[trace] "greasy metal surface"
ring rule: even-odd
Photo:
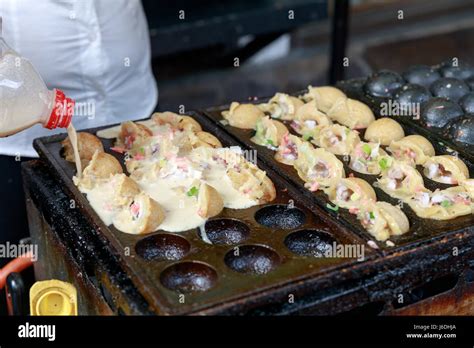
[[[404,116],[391,116],[391,117],[404,125],[408,126],[416,133],[426,137],[431,141],[435,147],[436,151],[445,152],[450,149],[459,152],[461,156],[468,160],[471,164],[474,163],[474,146],[467,144],[455,143],[441,133],[444,129],[438,130],[434,128],[428,129],[419,122],[410,117]],[[388,102],[390,98],[374,97],[368,95],[362,90],[366,79],[363,79],[355,79],[339,82],[336,86],[342,90],[351,98],[359,100],[367,104],[373,111],[376,116],[380,114],[381,104]],[[472,165],[470,169],[472,176]]]
[[[75,171],[73,164],[65,161],[60,154],[61,147],[60,142],[65,136],[64,134],[35,140],[35,147],[66,191],[76,202],[77,206],[100,237],[109,244],[115,254],[120,255],[121,264],[131,278],[154,312],[161,314],[185,314],[206,310],[210,312],[221,312],[223,308],[236,310],[251,299],[259,299],[261,304],[268,300],[277,288],[291,289],[300,286],[303,279],[317,279],[319,286],[336,286],[343,281],[347,281],[358,274],[349,270],[362,264],[354,259],[342,258],[320,258],[301,256],[291,252],[284,244],[285,238],[293,232],[305,229],[318,230],[327,233],[339,244],[364,244],[363,240],[340,225],[327,214],[309,200],[300,196],[298,190],[288,184],[267,167],[258,163],[268,174],[277,188],[277,198],[270,204],[239,210],[226,209],[212,220],[227,218],[237,219],[248,226],[250,232],[246,240],[236,245],[211,245],[204,242],[201,238],[198,230],[191,230],[178,234],[189,242],[190,248],[186,256],[178,261],[167,261],[147,260],[137,254],[136,247],[137,243],[151,236],[159,235],[160,231],[144,236],[131,235],[120,232],[114,228],[105,226],[87,202],[85,196],[78,191],[71,179]],[[265,274],[249,274],[236,272],[228,267],[225,262],[225,256],[235,251],[235,246],[254,245],[269,247],[277,255],[272,258],[274,269]],[[305,221],[300,226],[287,229],[263,226],[257,223],[254,216],[260,209],[279,205],[287,205],[292,202],[305,216]],[[185,280],[187,275],[192,273],[200,275],[199,284],[212,285],[208,290],[182,294],[163,286],[162,280],[168,285]],[[218,136],[225,147],[236,143],[217,127],[211,126],[208,120],[200,115],[193,114],[204,129]],[[167,267],[189,261],[200,263],[186,266],[177,266],[185,269],[182,277],[166,278],[171,272],[163,272]],[[366,260],[378,256],[369,248],[365,248]],[[104,147],[108,150],[112,141],[104,141]],[[248,257],[251,258],[259,254],[260,248]],[[314,292],[315,287],[304,290]],[[118,154],[112,153],[119,158]]]
[[[33,243],[38,246],[38,261],[34,263],[36,281],[56,279],[68,282],[74,286],[80,295],[77,299],[78,301],[78,315],[112,315],[114,313],[100,294],[100,290],[91,283],[88,275],[83,272],[78,264],[68,254],[66,248],[51,229],[51,228],[29,197],[27,192],[27,207],[30,233]]]
[[[106,314],[111,310],[115,313],[119,311],[128,314],[150,314],[147,303],[133,285],[129,278],[119,266],[117,260],[117,255],[104,243],[97,236],[98,234],[79,210],[72,206],[70,197],[66,194],[56,178],[52,177],[49,169],[42,161],[34,160],[22,164],[22,173],[28,213],[28,221],[33,243],[38,245],[38,261],[34,264],[37,280],[54,279],[65,280],[77,285],[77,289],[80,294],[79,303],[80,314]],[[109,294],[108,299],[104,294]]]
[[[246,148],[256,150],[260,160],[273,168],[281,176],[296,185],[302,194],[324,209],[336,219],[367,240],[375,240],[361,225],[353,214],[344,209],[340,209],[336,212],[327,208],[327,204],[331,204],[322,191],[312,192],[304,188],[304,184],[293,167],[280,163],[274,159],[275,152],[265,147],[253,143],[250,139],[254,134],[253,130],[240,129],[220,123],[222,119],[221,112],[227,110],[229,105],[205,109],[205,114],[218,125],[234,136],[235,141],[240,141]],[[462,232],[474,233],[474,215],[459,217],[455,219],[446,221],[438,221],[419,218],[408,205],[404,204],[402,209],[409,219],[411,226],[409,232],[400,236],[394,236],[389,239],[396,245],[392,247],[383,242],[377,242],[378,246],[386,253],[396,251],[401,248],[418,246],[422,243],[430,242],[448,236],[455,239],[457,233]],[[336,156],[343,162],[346,175],[352,174],[363,179],[373,185],[378,176],[361,174],[350,169],[348,165],[350,157]],[[385,201],[395,205],[399,204],[399,200],[392,198],[380,189],[374,186],[378,200]],[[432,190],[439,188],[443,189],[450,186],[437,183],[425,177],[419,166],[418,169],[423,177],[426,187]],[[437,154],[450,154],[433,136],[423,134],[432,142]],[[468,165],[472,177],[474,173],[474,166],[461,151],[458,156]],[[410,124],[402,124],[406,134],[419,134]],[[259,104],[269,99],[254,99],[250,101]],[[287,121],[283,121],[289,130],[294,133]],[[360,139],[364,137],[362,131]],[[304,92],[294,94],[298,95]]]

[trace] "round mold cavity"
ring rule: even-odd
[[[244,223],[238,220],[234,219],[226,219],[218,219],[207,221],[203,229],[199,229],[200,236],[204,239],[203,236],[207,237],[208,241],[216,245],[235,245],[241,243],[247,239],[250,234],[250,228]]]
[[[135,249],[136,253],[145,260],[164,261],[175,261],[180,260],[186,256],[189,252],[191,247],[189,242],[183,237],[177,235],[165,233],[161,233],[143,239],[137,242]]]
[[[298,255],[316,257],[325,257],[327,253],[331,250],[336,239],[326,232],[318,230],[305,229],[291,233],[285,238],[284,243],[289,250]]]
[[[271,205],[262,208],[255,213],[255,220],[260,224],[267,227],[285,229],[291,229],[296,228],[300,226],[305,223],[306,218],[304,213],[299,209],[295,207],[291,208],[286,205]]]
[[[225,256],[224,260],[227,266],[233,270],[242,273],[262,275],[268,273],[279,265],[280,261],[279,255],[269,247],[257,245],[243,245],[229,251]]]
[[[200,292],[208,290],[214,286],[218,278],[217,273],[214,268],[204,263],[195,261],[187,261],[183,262],[177,263],[168,267],[161,273],[160,278],[161,283],[167,288],[182,293]]]

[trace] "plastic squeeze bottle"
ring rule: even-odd
[[[38,123],[49,129],[62,128],[66,128],[70,125],[74,111],[74,101],[66,96],[61,90],[55,89],[49,91],[44,82],[31,63],[8,46],[0,35],[0,137],[5,137],[17,133]]]

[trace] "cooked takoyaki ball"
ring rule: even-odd
[[[216,148],[221,148],[222,146],[221,142],[213,135],[206,132],[200,131],[196,133],[192,132],[188,132],[184,134],[179,143],[179,147],[180,153],[185,154],[189,152],[194,149],[201,147]],[[159,146],[162,148],[164,146]]]
[[[295,160],[298,158],[298,147],[303,142],[299,137],[289,134],[284,135],[276,153],[274,157],[276,161],[289,165],[293,165]]]
[[[399,123],[390,118],[380,118],[369,125],[366,130],[364,135],[364,139],[371,142],[378,143],[382,145],[390,145],[391,141],[396,141],[402,139],[405,135],[404,131]]]
[[[227,170],[227,175],[231,181],[233,187],[246,197],[254,201],[258,204],[264,204],[273,201],[276,196],[276,191],[273,182],[268,177],[265,172],[261,170],[250,162],[245,161],[238,168],[232,167]]]
[[[139,146],[152,136],[153,132],[147,126],[128,121],[122,123],[120,135],[117,139],[116,146],[118,148],[122,148],[125,150],[129,150],[135,146]]]
[[[473,210],[473,205],[471,197],[468,191],[463,186],[456,186],[443,190],[437,190],[433,192],[423,191],[416,193],[413,198],[407,201],[409,205],[419,217],[428,219],[439,220],[449,220],[461,216],[472,214]]]
[[[230,106],[230,109],[222,112],[223,118],[228,121],[230,125],[237,128],[246,129],[255,129],[257,122],[261,117],[265,116],[264,112],[258,107],[252,104],[241,104],[237,102],[233,102]]]
[[[196,132],[203,131],[199,123],[191,117],[187,115],[182,115],[171,112],[163,112],[161,113],[154,113],[151,118],[157,125],[169,125],[171,128],[185,131]]]
[[[346,177],[348,178],[343,178],[334,186],[328,190],[328,196],[331,202],[342,208],[351,209],[358,209],[362,205],[367,204],[369,200],[376,201],[377,199],[375,192],[371,185],[362,179],[354,177]]]
[[[458,158],[454,156],[446,155],[442,155],[438,156],[434,156],[428,159],[427,160],[424,165],[424,175],[430,179],[434,181],[446,184],[453,184],[455,185],[469,178],[469,172],[468,168],[464,162]]]
[[[218,215],[222,211],[224,206],[222,197],[220,195],[213,187],[205,183],[201,183],[199,188],[198,199],[198,215],[204,218],[209,218]]]
[[[258,105],[259,108],[270,115],[272,118],[284,120],[291,120],[295,118],[298,110],[304,103],[299,99],[290,95],[282,93],[276,93],[269,101],[269,102]]]
[[[118,206],[127,206],[133,201],[134,197],[138,195],[141,191],[140,187],[137,184],[133,179],[124,174],[117,174],[112,177],[110,183],[113,187],[115,192],[113,200],[113,205]]]
[[[425,190],[423,179],[420,173],[413,167],[405,162],[393,161],[390,167],[382,171],[382,175],[380,179],[378,179],[378,184],[381,189],[389,195],[395,198],[402,199],[406,199],[413,196],[416,193]]]
[[[403,161],[408,163],[412,165],[423,165],[430,157],[435,155],[435,150],[431,143],[425,138],[419,135],[409,135],[397,141],[392,141],[390,145],[387,149],[392,155],[396,160]]]
[[[358,219],[364,228],[379,241],[384,241],[395,235],[400,235],[409,231],[409,222],[406,216],[401,209],[386,202],[378,201],[380,202],[369,202],[368,204],[361,206],[357,214]]]
[[[337,101],[346,99],[347,97],[342,91],[334,87],[328,86],[316,87],[308,86],[308,92],[301,97],[306,101],[314,100],[319,110],[326,113],[334,106]]]
[[[290,125],[293,130],[300,135],[305,140],[311,141],[310,140],[318,138],[320,130],[324,127],[333,124],[330,118],[316,108],[316,103],[314,100],[305,104],[299,109],[295,118]]]
[[[288,129],[286,127],[282,122],[272,119],[268,116],[260,118],[257,122],[255,130],[255,135],[251,139],[251,141],[259,145],[265,146],[275,150],[279,146],[284,135],[288,133]]]
[[[299,176],[305,183],[305,187],[312,191],[329,188],[335,186],[345,175],[343,164],[334,154],[322,148],[315,149],[309,142],[302,142],[297,146],[298,156],[294,162],[294,166]]]
[[[350,155],[350,160],[349,167],[355,171],[364,174],[376,175],[380,174],[381,170],[385,169],[389,163],[390,159],[385,151],[381,148],[379,143],[365,142],[359,142],[353,149]]]
[[[87,167],[83,170],[82,177],[76,184],[80,185],[82,187],[87,188],[91,188],[105,180],[109,179],[112,175],[124,173],[122,167],[117,159],[113,156],[104,152],[96,151],[93,156]]]
[[[371,123],[375,121],[374,115],[371,109],[365,104],[359,101],[352,99],[348,98],[346,99],[339,99],[327,113],[328,117],[335,121],[352,129],[364,129],[368,127]]]
[[[474,202],[474,179],[467,179],[460,183],[460,186],[464,188],[470,197],[472,202]]]
[[[153,232],[157,230],[164,219],[165,215],[162,207],[145,193],[142,192],[135,196],[130,204],[122,209],[114,218],[113,223],[116,228],[124,233],[135,234],[145,234]]]
[[[196,136],[198,140],[195,147],[203,146],[215,148],[219,148],[222,147],[222,143],[213,135],[207,132],[201,131],[200,131],[196,133]]]
[[[77,143],[80,160],[81,160],[82,168],[84,168],[88,165],[96,151],[100,152],[104,152],[104,149],[102,143],[99,138],[92,134],[85,132],[78,132],[77,135]],[[74,149],[68,136],[60,143],[63,147],[63,155],[66,160],[70,162],[75,162]]]
[[[311,142],[325,149],[334,154],[339,155],[349,155],[352,150],[360,140],[358,132],[341,125],[335,124],[328,126],[324,127],[320,130],[318,138],[312,140]]]

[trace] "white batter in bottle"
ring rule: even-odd
[[[58,89],[48,90],[41,77],[30,62],[25,58],[21,56],[7,45],[4,40],[0,36],[0,137],[5,137],[17,133],[38,123],[42,124],[45,128],[52,129],[59,127],[66,128],[71,124],[72,116],[74,112],[74,101],[66,97],[64,93]]]

